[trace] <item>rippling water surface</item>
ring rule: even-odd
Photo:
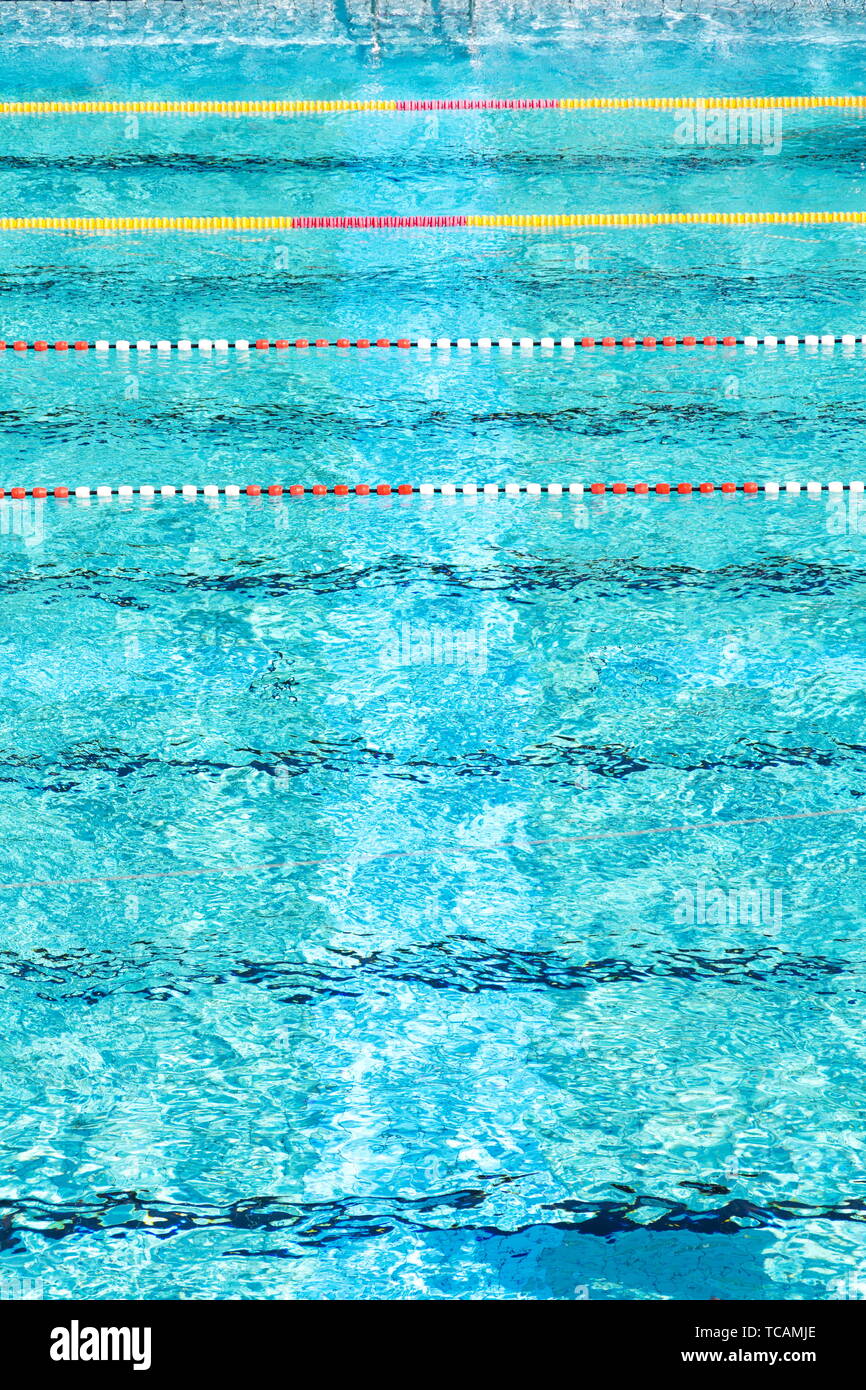
[[[396,500],[46,506],[9,525],[2,566],[2,827],[5,847],[3,1268],[68,1293],[568,1296],[587,1285],[594,1297],[823,1296],[861,1266],[862,858],[866,761],[863,636],[864,542],[843,503],[701,500]],[[698,896],[721,888],[727,907],[698,921]]]
[[[38,1287],[47,1297],[824,1298],[862,1296],[866,1273],[863,1125],[866,512],[843,499],[712,497],[396,498],[0,502],[0,902],[0,1291]],[[863,477],[863,348],[825,350],[360,353],[0,355],[3,484],[259,482]],[[549,235],[317,233],[212,237],[0,238],[0,338],[188,337],[863,332],[862,229],[776,228]],[[248,121],[60,118],[0,122],[0,194],[8,214],[862,207],[862,121],[831,112],[785,115],[781,148],[683,146],[672,117],[629,113]],[[3,6],[2,96],[416,95],[862,91],[863,20],[842,5],[619,7],[390,6],[385,16],[344,0],[331,6],[229,6]]]

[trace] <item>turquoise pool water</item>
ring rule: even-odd
[[[373,1296],[830,1297],[856,1285],[863,1258],[860,1134],[864,956],[861,936],[864,761],[863,536],[830,522],[825,502],[724,501],[385,500],[280,503],[45,506],[45,531],[5,539],[2,594],[4,913],[4,1274],[44,1280],[46,1291],[91,1296]],[[741,901],[718,922],[697,922],[699,887],[769,894],[756,914]],[[434,629],[451,635],[457,660],[435,662]]]
[[[336,349],[206,354],[6,353],[0,366],[0,402],[4,425],[4,485],[98,485],[268,483],[488,482],[709,481],[861,477],[858,462],[866,428],[862,386],[866,347],[827,349],[655,349],[499,353]],[[291,526],[304,526],[307,513],[295,510]]]
[[[866,512],[843,498],[338,498],[0,503],[0,822],[5,850],[0,945],[0,1295],[104,1298],[849,1298],[866,1292],[863,1139],[864,909]],[[682,479],[863,477],[862,352],[834,350],[411,354],[2,355],[3,484]],[[128,338],[628,333],[863,332],[862,228],[782,228],[548,235],[301,233],[231,237],[0,236],[0,338]],[[828,112],[786,116],[779,155],[744,148],[684,149],[658,115],[320,119],[246,123],[70,118],[0,121],[0,188],[9,214],[863,207],[860,122]],[[1,15],[0,96],[547,94],[862,91],[864,33],[844,9],[648,17],[632,6],[612,25],[581,6],[503,29],[485,7],[380,20],[351,2],[317,17],[290,5],[250,5],[243,31],[223,6],[106,7],[50,6]]]

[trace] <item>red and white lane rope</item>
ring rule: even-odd
[[[581,498],[585,495],[683,496],[720,494],[777,497],[781,494],[817,496],[824,494],[863,493],[865,484],[861,481],[767,481],[679,483],[572,482],[567,484],[522,482],[388,484],[347,483],[329,484],[215,484],[153,485],[22,487],[0,488],[0,501],[27,499],[89,500],[93,497],[101,500],[142,498],[146,500],[180,497],[186,499],[252,498],[382,496],[507,497],[525,495]]]
[[[516,337],[444,337],[356,338],[277,338],[235,339],[219,338],[140,340],[29,340],[0,341],[0,352],[46,352],[87,351],[128,353],[157,351],[163,353],[250,351],[326,349],[371,349],[468,350],[530,351],[537,349],[615,348],[728,347],[825,347],[866,345],[866,334],[820,334],[755,335],[569,336]]]

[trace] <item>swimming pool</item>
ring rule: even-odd
[[[859,495],[505,495],[505,482],[861,478],[863,351],[853,348],[341,350],[0,354],[5,485],[498,482],[498,496],[45,498],[0,501],[3,876],[0,1287],[4,1296],[163,1298],[829,1299],[863,1297],[863,840],[865,508]],[[862,333],[862,227],[483,232],[0,237],[3,340],[512,335]],[[0,121],[0,181],[9,213],[315,212],[604,208],[862,207],[855,119],[828,111],[787,114],[778,157],[755,150],[682,151],[668,115],[548,113],[240,121],[65,117]],[[207,39],[195,6],[178,6],[158,33],[138,6],[97,20],[70,6],[9,17],[0,95],[340,95],[611,91],[693,92],[712,75],[729,92],[857,92],[860,48],[824,19],[755,20],[746,45],[726,22],[641,18],[615,36],[562,34],[553,21],[509,48],[493,26],[460,43],[459,13],[370,27],[353,4],[326,19],[271,5],[251,9],[246,42]],[[340,43],[326,80],[320,52],[298,35]],[[259,24],[284,44],[263,54]]]

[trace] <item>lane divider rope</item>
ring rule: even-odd
[[[791,96],[653,97],[508,98],[432,99],[278,99],[266,100],[214,99],[104,100],[66,99],[49,101],[27,100],[0,102],[0,116],[77,114],[214,115],[265,117],[274,115],[360,113],[511,111],[549,110],[592,111],[710,109],[740,110],[783,109],[866,108],[866,96],[838,95],[795,95]]]
[[[387,338],[245,339],[210,338],[171,340],[32,340],[0,341],[0,352],[96,351],[101,352],[197,352],[256,351],[322,348],[389,349],[451,350],[455,346],[459,351],[497,349],[501,352],[563,349],[569,351],[579,348],[623,348],[722,347],[822,347],[866,345],[866,334],[841,334],[822,333],[791,335],[704,335],[621,337],[607,336],[513,337],[401,338],[393,340]]]
[[[866,210],[845,211],[651,212],[496,214],[388,215],[353,216],[233,215],[116,217],[47,216],[0,217],[0,231],[43,231],[111,234],[133,232],[176,232],[215,233],[253,231],[324,230],[392,230],[515,229],[521,231],[659,226],[856,225],[866,224]]]
[[[863,494],[865,485],[862,480],[821,482],[788,480],[782,483],[775,481],[677,483],[572,482],[568,484],[523,482],[492,483],[352,484],[300,484],[150,485],[25,487],[0,488],[0,501],[32,498],[43,502],[46,498],[88,500],[92,497],[102,500],[141,498],[146,499],[180,497],[189,500],[201,497],[207,499],[251,497],[358,496],[461,496],[470,497],[531,496],[580,497],[606,494],[643,496],[710,495],[717,491],[723,495],[743,494],[749,496],[799,495],[803,491],[810,497],[848,493]]]

